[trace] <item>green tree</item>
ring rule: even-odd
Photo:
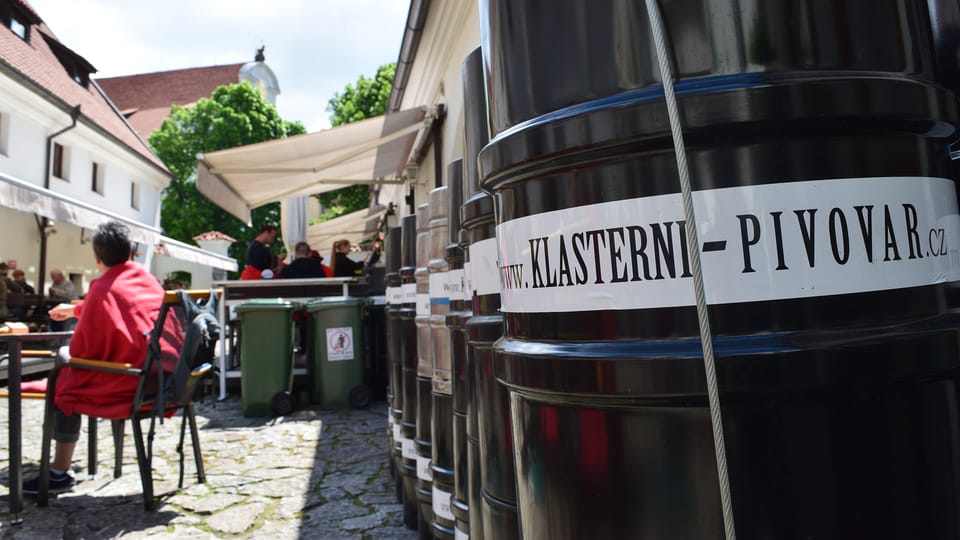
[[[255,237],[260,226],[266,223],[278,224],[280,220],[280,203],[272,203],[252,210],[253,227],[248,227],[240,220],[223,210],[197,191],[195,181],[196,155],[305,133],[302,123],[283,121],[274,106],[266,101],[260,93],[247,82],[218,87],[210,98],[199,100],[195,105],[187,107],[173,106],[169,118],[150,136],[149,141],[154,150],[175,176],[165,192],[162,200],[161,223],[166,235],[191,244],[193,236],[209,230],[218,230],[238,240],[230,247],[229,255],[241,262],[245,261],[247,244]],[[274,248],[279,250],[283,243],[275,242]]]
[[[348,83],[342,93],[337,93],[329,100],[327,110],[331,112],[330,121],[332,127],[350,123],[382,115],[386,112],[386,108],[392,86],[396,65],[392,63],[380,65],[374,78],[370,79],[361,75],[355,86]]]
[[[375,76],[371,79],[361,75],[355,85],[349,83],[341,93],[337,93],[329,100],[327,110],[331,112],[330,120],[333,127],[383,115],[385,111],[391,90],[396,67],[395,63],[380,65]],[[348,187],[320,194],[316,196],[325,211],[320,217],[319,221],[326,221],[345,214],[366,208],[370,205],[370,194],[369,187],[365,185],[355,185]]]

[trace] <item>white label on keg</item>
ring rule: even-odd
[[[465,289],[466,291],[465,274],[463,269],[457,269],[447,272],[447,285],[450,301],[461,301],[466,299]]]
[[[416,283],[408,283],[406,284],[402,284],[401,288],[402,292],[402,304],[412,304],[416,302]]]
[[[501,290],[498,267],[497,238],[491,238],[474,243],[469,246],[470,252],[471,266],[474,289],[477,295],[500,294]]]
[[[401,434],[401,427],[399,423],[393,423],[393,439],[394,441],[402,444],[403,438]]]
[[[416,460],[418,456],[416,455],[414,440],[410,438],[402,438],[402,446],[401,444],[402,457],[405,459]]]
[[[430,316],[430,295],[423,293],[417,293],[416,296],[416,316]]]
[[[461,531],[459,527],[459,522],[458,525],[455,529],[455,540],[469,540],[469,535],[467,532]]]
[[[432,272],[429,277],[429,296],[431,305],[438,304],[449,304],[450,298],[450,294],[448,289],[447,276],[448,272]]]
[[[464,263],[464,274],[465,282],[464,299],[468,301],[472,300],[473,294],[475,290],[474,288],[472,272],[472,263],[468,261]]]
[[[452,512],[451,503],[451,493],[438,489],[434,484],[432,492],[432,504],[435,515],[454,522],[455,518]]]
[[[403,302],[403,293],[401,287],[387,287],[387,294],[388,304],[394,306],[400,306]]]
[[[326,328],[327,361],[342,361],[354,359],[354,339],[352,327],[340,327],[336,328]]]
[[[426,481],[432,481],[431,461],[431,457],[419,456],[418,454],[417,458],[417,478]]]
[[[960,219],[954,182],[944,178],[894,177],[818,180],[706,190],[693,193],[707,302],[715,304],[824,296],[913,287],[960,280]],[[690,306],[695,303],[680,193],[582,206],[510,220],[497,227],[499,278],[504,312],[561,312]]]

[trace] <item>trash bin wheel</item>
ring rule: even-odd
[[[371,400],[371,389],[365,385],[362,384],[354,386],[349,392],[348,397],[349,404],[354,408],[366,408],[369,404]]]
[[[295,405],[295,401],[294,397],[291,393],[284,391],[276,393],[271,400],[271,410],[278,416],[286,416],[293,412]]]

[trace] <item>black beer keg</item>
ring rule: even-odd
[[[400,472],[400,462],[402,454],[402,439],[400,425],[402,414],[402,404],[400,386],[402,370],[402,361],[400,355],[400,344],[399,317],[402,304],[402,291],[400,284],[399,272],[401,256],[401,227],[391,227],[388,231],[385,243],[386,266],[386,294],[387,298],[386,317],[386,331],[387,353],[389,364],[387,393],[388,409],[388,425],[391,454],[390,469],[395,482],[396,501],[401,504],[403,499],[402,479]]]
[[[432,395],[432,447],[431,470],[433,482],[432,500],[433,512],[432,533],[436,539],[453,540],[455,518],[451,508],[454,486],[452,426],[453,404],[453,392],[451,344],[447,321],[451,300],[451,288],[449,266],[446,258],[449,241],[449,187],[441,186],[429,192],[430,216],[430,241],[431,257],[428,263],[430,286],[430,323],[433,364]],[[454,163],[448,165],[448,173],[453,171]]]
[[[477,156],[489,139],[489,133],[481,51],[478,47],[465,58],[462,69],[464,97],[464,146],[466,156],[463,169],[463,204],[460,209],[461,225],[460,241],[464,251],[465,263],[466,298],[464,309],[469,312],[466,323],[473,317],[475,292],[471,267],[470,247],[471,237],[467,229],[467,220],[477,221],[475,216],[488,216],[493,212],[489,196],[481,192],[477,166]],[[482,514],[482,496],[478,417],[478,402],[475,362],[472,347],[467,343],[462,368],[466,399],[465,451],[466,457],[465,474],[460,472],[464,466],[458,466],[457,487],[458,496],[454,501],[454,507],[457,518],[457,533],[466,535],[475,540],[485,538]],[[465,323],[464,332],[465,341],[467,328]]]
[[[513,440],[510,427],[508,396],[506,387],[495,379],[493,345],[502,336],[503,318],[500,312],[500,285],[497,264],[497,243],[492,197],[479,190],[463,206],[463,227],[468,238],[471,279],[473,290],[473,316],[467,323],[467,343],[475,378],[476,402],[481,484],[481,513],[485,537],[508,540],[519,537],[516,503],[513,457]],[[471,528],[474,515],[471,502]]]
[[[724,538],[722,513],[685,227],[696,226],[715,353],[732,500],[739,538],[957,538],[960,487],[955,464],[960,451],[956,308],[946,293],[957,279],[960,239],[954,178],[949,149],[958,121],[956,95],[940,84],[933,45],[947,31],[929,9],[947,4],[907,0],[804,2],[737,0],[660,1],[692,184],[696,224],[687,224],[680,200],[677,162],[650,26],[643,2],[525,2],[481,0],[484,56],[495,137],[479,156],[484,188],[496,193],[504,339],[495,346],[496,375],[510,386],[513,431],[517,438],[517,498],[524,539],[623,538]]]
[[[464,250],[460,243],[460,210],[462,199],[463,159],[457,159],[448,166],[449,207],[448,214],[449,243],[446,248],[450,301],[446,324],[449,335],[453,389],[451,419],[451,451],[453,479],[453,490],[450,507],[461,536],[469,534],[467,496],[467,458],[466,445],[467,401],[468,394],[467,385],[465,325],[471,314],[467,309],[467,286],[464,268]]]
[[[417,400],[416,376],[417,372],[417,336],[415,323],[416,311],[416,283],[414,275],[416,268],[417,215],[407,215],[402,220],[401,253],[402,257],[399,272],[401,285],[402,305],[399,314],[399,327],[401,367],[400,392],[402,407],[400,424],[401,430],[401,472],[403,476],[403,493],[404,523],[408,528],[417,529],[418,525],[419,507],[416,490],[417,478],[417,457],[414,442],[416,436]]]
[[[417,354],[416,397],[417,403],[415,448],[417,456],[417,494],[420,512],[418,529],[422,540],[432,538],[431,524],[433,520],[432,499],[432,472],[430,466],[432,454],[432,397],[433,353],[431,341],[430,316],[429,274],[428,264],[431,252],[430,233],[430,204],[420,204],[417,209],[417,266],[415,270],[416,292],[416,308],[415,325],[417,337]]]

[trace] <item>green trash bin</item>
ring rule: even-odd
[[[253,416],[286,415],[293,411],[295,403],[291,392],[293,379],[293,355],[294,311],[303,308],[301,304],[279,298],[269,299],[252,299],[235,307],[241,322],[240,354],[241,358],[241,387],[243,416]]]
[[[308,337],[307,378],[311,402],[326,408],[343,408],[349,405],[355,408],[364,408],[370,403],[371,390],[363,384],[364,364],[363,313],[368,300],[364,298],[339,296],[321,298],[309,302],[306,307],[309,315]]]

